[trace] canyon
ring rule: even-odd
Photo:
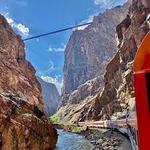
[[[46,82],[39,77],[37,77],[38,80],[41,85],[42,91],[42,97],[43,95],[44,103],[45,113],[49,116],[54,115],[52,114],[56,113],[58,107],[60,102],[60,96],[58,91],[55,85],[51,83]]]
[[[41,87],[35,75],[36,72],[30,62],[26,60],[24,48],[24,44],[20,36],[15,33],[4,17],[0,14],[0,76],[0,135],[0,150],[10,150],[14,149],[23,150],[27,149],[34,150],[41,150],[54,149],[57,139],[57,132],[54,128],[51,122],[45,117],[44,110],[44,102],[41,93]]]
[[[103,120],[113,118],[118,118],[126,114],[130,110],[134,109],[135,102],[132,73],[133,73],[132,68],[133,61],[137,50],[140,44],[144,37],[150,30],[149,25],[148,19],[146,19],[149,15],[150,11],[149,6],[150,8],[149,2],[145,0],[133,0],[132,3],[129,1],[125,4],[112,9],[105,12],[97,17],[95,16],[92,24],[82,31],[74,31],[67,45],[65,52],[64,79],[64,84],[62,96],[62,103],[60,108],[54,116],[54,118],[58,120],[62,123],[75,123],[79,121],[92,120]],[[111,18],[109,18],[109,13],[111,14]],[[103,17],[105,18],[103,21]],[[114,19],[115,17],[117,21]]]
[[[135,99],[133,83],[133,71],[132,67],[135,55],[144,37],[150,30],[150,0],[128,0],[124,5],[109,9],[93,18],[92,24],[82,30],[77,29],[72,33],[65,50],[64,75],[64,79],[62,91],[62,95],[60,96],[55,85],[44,81],[40,77],[36,77],[36,71],[30,62],[26,60],[25,50],[25,46],[21,37],[14,32],[4,17],[0,14],[0,99],[0,150],[10,150],[14,149],[23,150],[51,150],[55,149],[58,138],[58,134],[52,123],[61,124],[68,126],[77,125],[78,122],[117,119],[125,115],[130,111],[135,110]],[[82,137],[73,134],[65,133],[61,130],[58,130],[62,137],[66,135],[73,137],[69,140],[72,147],[72,138],[75,145],[74,138],[80,137],[83,141]],[[101,147],[102,143],[110,142],[108,136],[106,139],[101,138],[101,142],[99,144],[99,136],[97,136],[98,147]],[[88,143],[92,147],[93,136],[89,129],[88,133],[91,140],[92,139],[91,143],[84,141],[83,146],[86,150],[84,143]],[[118,139],[114,137],[114,141],[120,143]],[[63,144],[63,138],[58,142]],[[51,120],[46,116],[49,116],[52,115]],[[112,134],[111,130],[108,135]]]

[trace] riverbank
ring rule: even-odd
[[[79,127],[75,125],[55,125],[55,127],[59,129],[63,129],[63,130],[71,133],[75,133],[80,135],[82,136],[92,144],[94,148],[92,149],[95,150],[132,150],[130,142],[128,138],[120,133],[120,132],[110,130],[110,129],[91,128],[83,127]]]
[[[56,149],[54,150],[94,150],[94,146],[85,138],[82,135],[69,132],[62,129],[57,129],[58,135],[59,135],[58,137],[58,141],[56,147]]]
[[[120,133],[116,131],[113,131],[109,129],[103,129],[93,128],[89,128],[89,129],[85,127],[79,127],[71,125],[64,126],[62,125],[56,125],[57,128],[62,129],[69,132],[74,133],[81,135],[93,145],[93,150],[132,150],[131,145],[129,139]]]
[[[126,137],[118,132],[114,131],[112,131],[109,129],[93,129],[95,128],[82,132],[81,131],[81,135],[85,137],[94,147],[94,149],[92,150],[132,150],[130,142],[127,138],[128,137]]]

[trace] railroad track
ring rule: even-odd
[[[127,117],[127,116],[124,118],[116,120],[110,120],[98,121],[94,121],[78,122],[78,124],[81,128],[82,127],[86,126],[87,127],[102,128],[116,130],[129,137],[132,147],[133,150],[138,150],[137,135],[137,127],[136,118],[136,114],[137,113],[133,112]]]

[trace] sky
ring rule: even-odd
[[[22,39],[43,33],[44,33],[71,26],[77,24],[83,23],[91,21],[93,17],[106,10],[115,6],[123,4],[127,0],[0,0],[0,13],[5,16],[8,22],[9,22],[16,33],[21,35]],[[45,37],[35,39],[30,41],[26,41],[25,44],[26,58],[32,63],[36,70],[36,74],[44,80],[55,84],[60,92],[62,86],[63,80],[64,51],[67,43],[72,32],[72,30]],[[82,30],[85,28],[79,28]]]

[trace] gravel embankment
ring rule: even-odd
[[[81,134],[86,137],[85,138],[89,140],[94,146],[94,149],[92,150],[132,150],[130,142],[127,138],[118,132],[109,130],[99,129],[91,129],[86,131],[85,131],[81,133]]]

